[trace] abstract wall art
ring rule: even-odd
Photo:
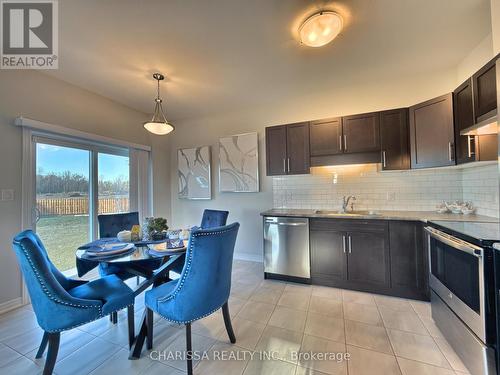
[[[259,192],[258,155],[258,137],[257,133],[249,133],[225,137],[219,139],[219,192]]]
[[[201,147],[178,149],[178,184],[179,188],[178,195],[180,199],[211,199],[211,174],[210,170],[211,158],[210,146],[199,146]]]

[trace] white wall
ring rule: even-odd
[[[13,125],[14,118],[20,115],[42,121],[114,138],[153,146],[154,166],[162,172],[155,173],[154,190],[159,202],[156,212],[167,217],[169,213],[169,190],[166,181],[167,173],[161,170],[165,168],[168,160],[165,141],[150,137],[141,124],[148,116],[100,96],[35,71],[0,71],[0,189],[14,189],[15,197],[14,201],[0,201],[0,304],[13,300],[21,296],[21,279],[14,253],[11,249],[11,242],[14,235],[21,230],[21,193],[22,129]]]
[[[493,51],[493,55],[500,54],[500,0],[491,0],[491,7],[490,7],[492,22],[491,20],[492,27]]]

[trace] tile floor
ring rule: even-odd
[[[223,323],[222,314],[218,312],[193,325],[193,350],[207,351],[209,358],[196,362],[195,374],[227,374],[320,375],[324,374],[381,375],[448,375],[468,373],[464,366],[441,335],[431,318],[429,303],[324,287],[302,285],[263,280],[261,263],[235,261],[230,306],[237,343],[230,345]],[[113,326],[107,318],[63,333],[55,373],[59,375],[102,374],[144,374],[181,375],[185,373],[185,361],[170,358],[150,359],[150,353],[144,351],[141,360],[128,361],[126,315],[122,311],[118,325]],[[40,374],[44,362],[34,358],[42,333],[38,327],[32,310],[27,306],[0,316],[0,374]],[[184,329],[156,317],[154,350],[171,352],[185,349]],[[311,353],[350,353],[349,361],[319,360],[306,354]],[[143,298],[138,298],[136,305],[137,325],[143,312]],[[265,360],[258,356],[270,350],[274,358]],[[229,360],[217,360],[224,354]]]

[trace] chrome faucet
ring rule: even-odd
[[[343,196],[342,211],[344,213],[346,213],[350,202],[351,202],[351,211],[353,211],[353,208],[354,202],[356,199],[356,197],[351,195],[347,196]],[[351,201],[352,200],[352,203]]]

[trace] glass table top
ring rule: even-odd
[[[90,257],[86,256],[86,250],[81,249],[76,251],[76,257],[83,260],[90,261],[110,263],[127,263],[153,259],[160,259],[162,258],[180,254],[186,251],[186,246],[174,249],[170,249],[163,251],[151,251],[150,247],[155,245],[148,245],[146,246],[137,246],[129,251],[123,254],[119,254],[114,256],[104,257]]]

